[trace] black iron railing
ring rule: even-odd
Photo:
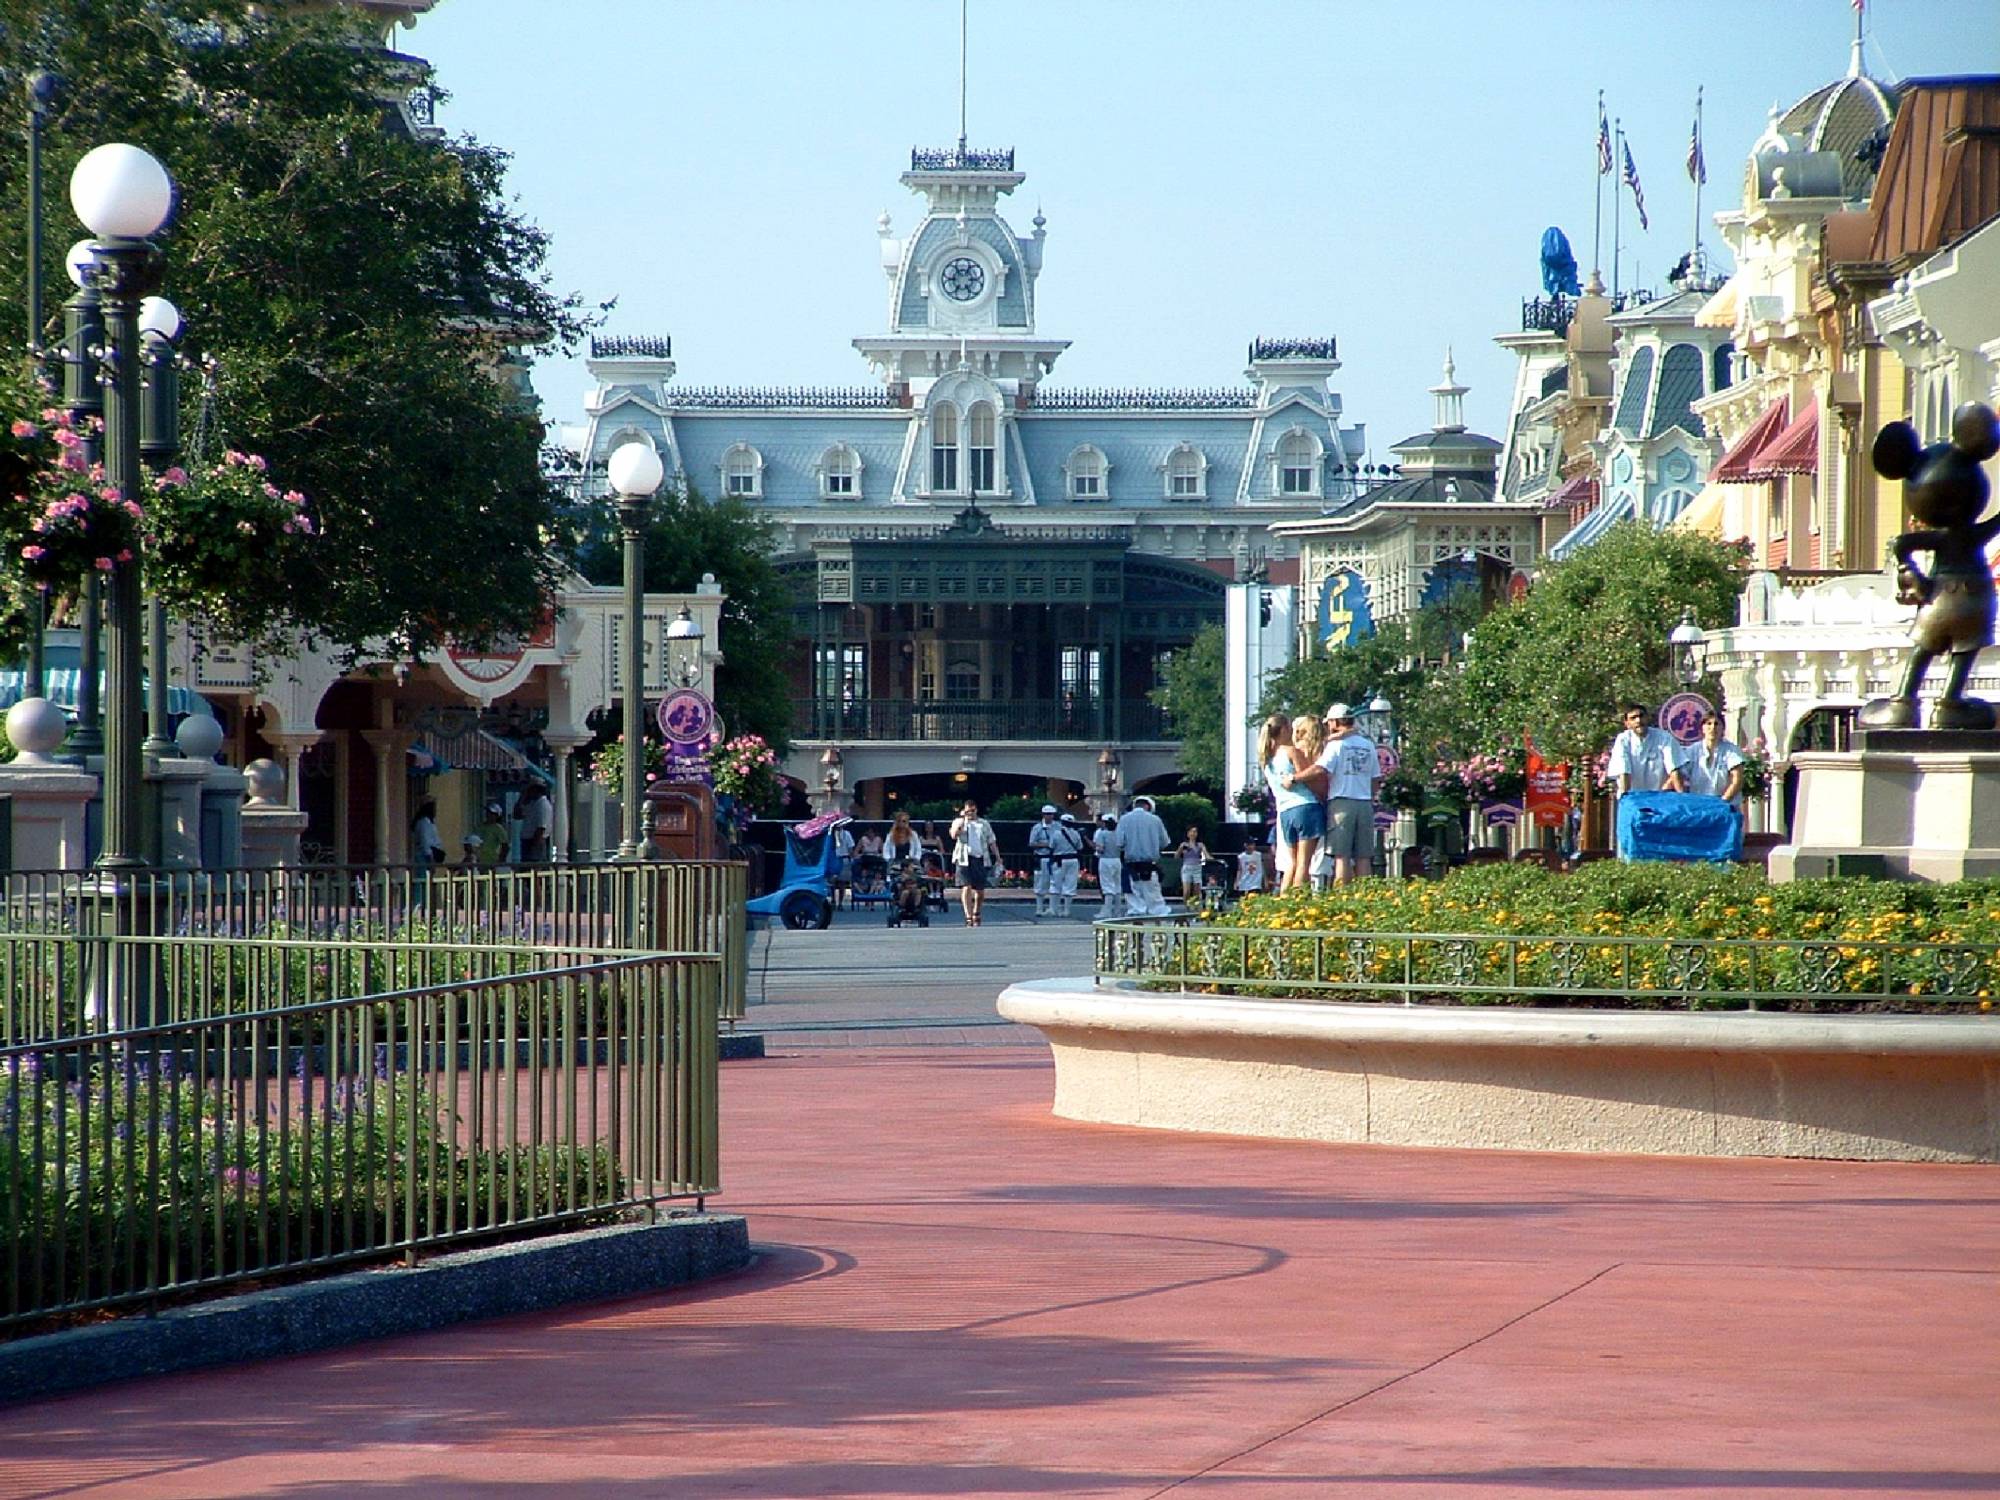
[[[1157,740],[1169,738],[1164,715],[1157,705],[1139,699],[1122,702],[1114,718],[1111,704],[1100,700],[920,701],[858,698],[804,703],[794,732],[802,739],[847,741],[1002,742],[1041,741]]]

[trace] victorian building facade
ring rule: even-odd
[[[905,778],[1033,777],[1074,798],[1101,791],[1105,767],[1120,766],[1127,790],[1173,773],[1176,748],[1148,697],[1164,658],[1221,617],[1228,582],[1288,563],[1294,544],[1270,525],[1342,503],[1360,487],[1365,431],[1344,421],[1333,338],[1255,339],[1243,384],[1192,390],[1095,390],[1055,387],[1049,378],[1069,343],[1039,328],[1036,302],[1048,235],[1040,212],[1022,235],[1002,216],[1003,201],[1025,181],[1011,153],[959,147],[914,151],[902,184],[924,201],[916,223],[899,235],[886,213],[876,226],[886,298],[885,330],[852,341],[875,379],[854,389],[721,388],[680,384],[667,338],[598,339],[591,352],[592,393],[574,441],[589,487],[617,446],[638,440],[659,450],[673,484],[742,500],[770,521],[780,568],[796,582],[795,742],[785,772],[810,788],[853,794],[873,813]]]

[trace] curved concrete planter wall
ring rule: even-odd
[[[1536,1150],[1955,1161],[2000,1161],[2000,1020],[1973,1016],[1835,1016],[1737,1012],[1571,1011],[1275,1001],[1102,988],[1077,978],[1014,985],[999,997],[1001,1015],[1045,1032],[1057,1064],[1055,1114],[1080,1121],[1340,1142]]]

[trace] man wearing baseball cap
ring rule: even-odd
[[[1372,740],[1358,731],[1353,707],[1337,701],[1325,713],[1328,743],[1319,761],[1328,773],[1327,831],[1320,850],[1332,861],[1332,880],[1340,884],[1370,875],[1374,845],[1374,806],[1382,778],[1379,751]]]

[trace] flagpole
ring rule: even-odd
[[[1614,243],[1612,295],[1615,304],[1619,289],[1620,278],[1622,206],[1622,194],[1614,182]],[[1614,121],[1613,134],[1613,172],[1614,176],[1622,170],[1623,148],[1622,120]]]
[[[1595,183],[1595,199],[1593,241],[1593,273],[1601,283],[1601,245],[1602,185],[1604,177],[1602,135],[1604,115],[1604,91],[1600,89],[1598,95],[1598,112],[1593,139]]]
[[[1701,199],[1702,185],[1705,174],[1705,161],[1702,148],[1703,90],[1698,84],[1693,154],[1690,171],[1694,188],[1694,207],[1693,238],[1689,268],[1691,278],[1698,284],[1702,278],[1701,225]]]

